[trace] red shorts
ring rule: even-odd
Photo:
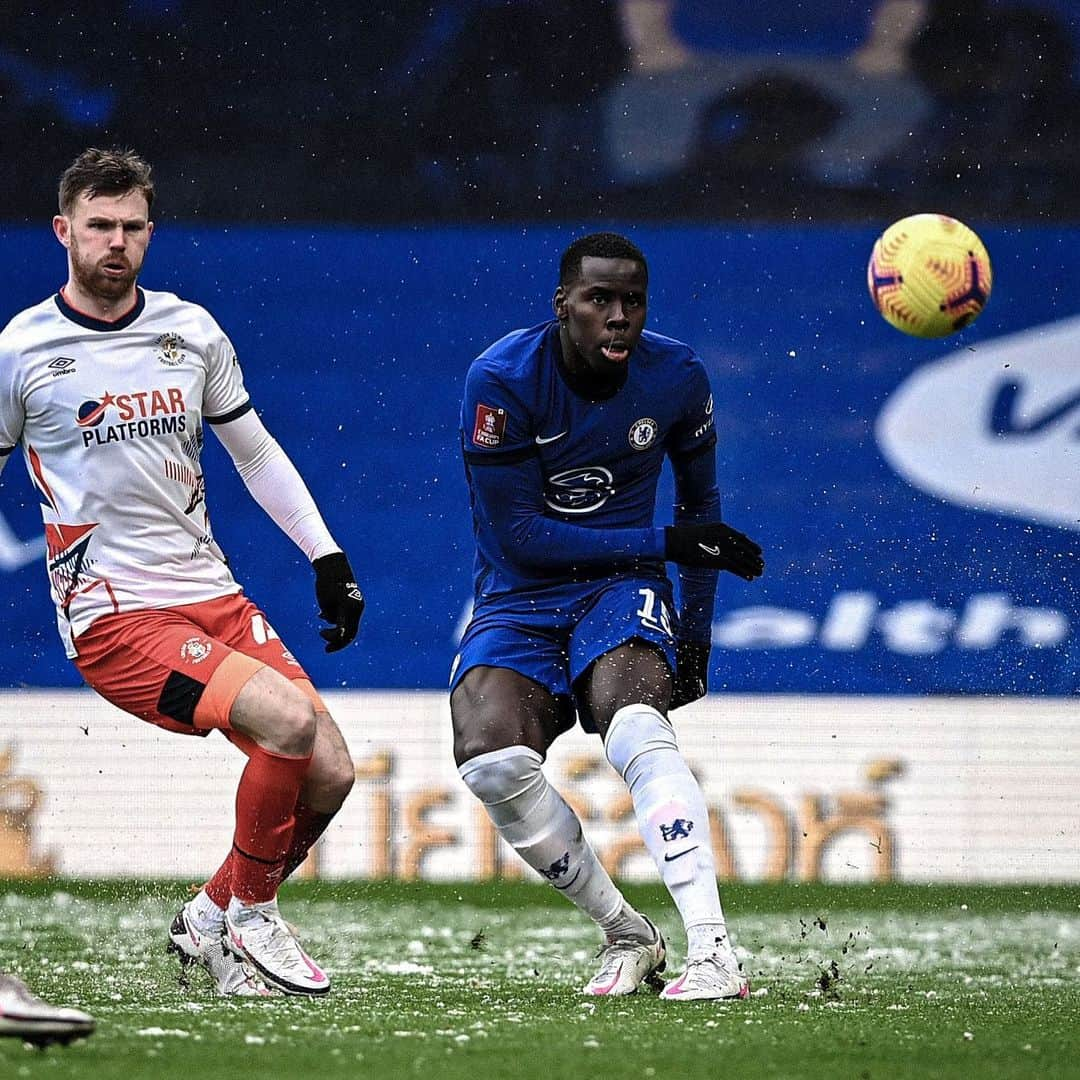
[[[230,709],[243,686],[264,665],[295,681],[323,709],[306,673],[272,629],[264,614],[240,592],[200,603],[164,609],[152,609],[102,616],[77,638],[75,664],[89,686],[109,702],[139,718],[173,731],[204,736],[214,728],[228,729]]]

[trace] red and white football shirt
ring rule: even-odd
[[[0,334],[0,456],[19,444],[40,497],[47,544],[47,563],[60,632],[69,656],[78,655],[72,640],[102,614],[189,604],[240,591],[209,526],[200,456],[204,424],[232,420],[251,408],[232,344],[207,311],[170,293],[139,290],[135,308],[116,322],[103,322],[73,310],[59,294],[17,315]]]

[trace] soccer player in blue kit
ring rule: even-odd
[[[599,969],[583,990],[588,995],[630,995],[643,983],[658,987],[667,960],[664,938],[651,921],[626,902],[583,835],[579,819],[545,777],[542,766],[548,747],[576,720],[602,737],[607,758],[629,787],[640,833],[684,922],[688,946],[685,972],[662,987],[661,997],[671,1001],[746,997],[749,989],[729,939],[718,890],[706,803],[680,751],[667,713],[705,695],[716,580],[721,569],[751,582],[765,569],[759,545],[720,521],[712,398],[704,365],[688,345],[645,330],[648,267],[642,251],[621,235],[604,232],[582,237],[563,252],[552,320],[508,335],[490,346],[469,368],[462,409],[462,441],[476,540],[474,610],[451,675],[451,708],[458,770],[510,847],[595,922],[605,936]],[[671,461],[677,490],[673,526],[654,527],[656,489],[665,455]],[[680,610],[676,613],[665,561],[679,565]]]

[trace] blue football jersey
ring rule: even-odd
[[[593,400],[572,389],[560,364],[559,324],[554,320],[514,332],[491,345],[469,366],[461,414],[461,438],[472,506],[476,544],[475,606],[509,593],[587,581],[625,569],[663,574],[664,530],[653,526],[657,487],[665,456],[671,459],[676,476],[676,521],[718,520],[719,496],[715,483],[713,403],[705,366],[690,346],[646,329],[629,358],[625,383],[607,399]],[[704,588],[715,591],[715,571],[693,572]],[[692,463],[701,459],[708,467],[696,471]]]

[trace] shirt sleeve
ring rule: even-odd
[[[296,468],[253,410],[249,410],[232,420],[215,424],[212,428],[228,452],[253,498],[290,539],[299,547],[310,561],[341,549],[334,541],[307,487]]]
[[[696,357],[692,377],[689,381],[685,418],[674,428],[669,448],[675,483],[674,520],[676,524],[721,521],[721,499],[717,482],[715,450],[716,438],[713,414],[713,400],[704,366]],[[708,642],[710,637],[719,571],[699,568],[678,567],[680,602],[678,636],[685,640]]]
[[[707,372],[703,361],[694,353],[690,358],[689,370],[685,379],[685,395],[681,419],[674,425],[668,437],[668,452],[673,460],[691,455],[704,448],[714,446],[716,441],[714,418],[714,404]]]
[[[654,528],[598,528],[570,524],[547,515],[543,495],[543,477],[527,406],[480,361],[470,369],[462,408],[461,429],[463,453],[471,488],[478,539],[490,555],[521,569],[566,570],[582,566],[610,565],[644,558],[663,559],[663,530]]]
[[[236,418],[252,408],[244,383],[236,352],[229,338],[214,324],[216,332],[208,349],[207,362],[208,366],[203,399],[203,415],[209,424],[225,423]]]
[[[2,470],[21,438],[25,419],[25,409],[16,379],[16,362],[9,352],[0,349],[0,470]]]

